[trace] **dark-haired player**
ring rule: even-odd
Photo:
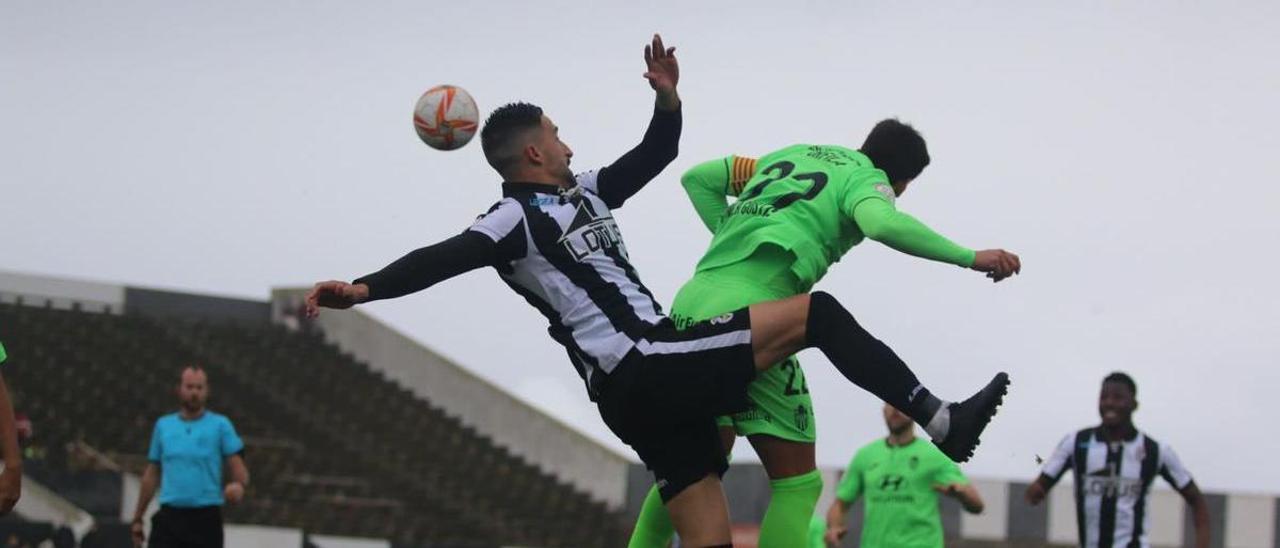
[[[556,126],[537,107],[518,102],[492,112],[480,135],[486,158],[503,179],[503,198],[462,234],[412,252],[379,271],[351,282],[320,282],[307,294],[307,314],[314,316],[320,307],[345,308],[368,301],[404,296],[476,268],[490,265],[511,288],[547,317],[551,337],[565,348],[608,427],[650,467],[684,544],[693,548],[730,545],[728,513],[719,478],[727,467],[714,417],[745,409],[747,386],[756,374],[804,347],[819,347],[848,379],[899,407],[920,423],[948,422],[943,443],[957,455],[969,455],[1006,391],[1007,377],[1001,375],[969,400],[950,404],[932,395],[891,350],[869,335],[835,299],[822,291],[755,305],[679,330],[664,314],[630,262],[620,231],[611,213],[675,159],[681,126],[680,101],[676,91],[679,65],[657,35],[645,50],[646,77],[657,94],[656,110],[642,143],[605,168],[576,175],[568,168],[572,152],[558,137]],[[1008,269],[993,265],[990,270],[1008,276]]]
[[[706,162],[688,170],[681,180],[699,216],[715,236],[691,279],[679,290],[670,313],[677,323],[702,321],[752,304],[806,294],[834,262],[865,238],[875,240],[907,254],[985,272],[996,282],[1021,270],[1018,256],[998,249],[975,251],[956,244],[896,208],[896,201],[930,162],[925,140],[912,126],[890,118],[874,126],[858,150],[832,145],[796,144],[756,159],[734,155]],[[760,529],[760,546],[802,546],[823,484],[815,465],[816,424],[806,379],[795,356],[789,356],[778,366],[761,373],[749,388],[750,407],[745,411],[718,419],[727,454],[736,435],[747,437],[763,463],[771,480],[772,496]],[[630,548],[654,548],[667,545],[673,529],[654,491],[641,509]],[[960,462],[968,458],[943,441],[940,424],[921,423],[949,457]],[[731,206],[726,197],[738,197]]]

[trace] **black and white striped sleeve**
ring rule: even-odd
[[[1180,490],[1186,487],[1192,480],[1192,476],[1182,463],[1180,459],[1169,445],[1162,443],[1159,448],[1160,463],[1159,468],[1160,475],[1172,486],[1176,489]]]
[[[1064,473],[1073,466],[1074,450],[1074,446],[1077,435],[1073,433],[1065,436],[1045,463],[1042,472],[1042,476],[1046,478],[1050,486],[1056,484],[1061,478]]]
[[[524,210],[514,198],[506,198],[496,204],[487,212],[479,217],[469,228],[467,232],[482,234],[496,244],[493,264],[513,261],[525,256],[527,249],[527,243],[525,227]]]

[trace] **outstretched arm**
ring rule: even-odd
[[[648,69],[644,76],[656,92],[656,104],[654,113],[648,128],[640,144],[600,171],[597,181],[597,192],[610,208],[617,208],[659,174],[678,155],[678,144],[682,126],[681,103],[676,88],[679,77],[679,67],[672,48],[665,47],[660,36],[655,35],[651,44],[645,47],[645,59]]]
[[[973,264],[975,252],[951,241],[908,214],[899,211],[886,201],[878,199],[868,199],[860,202],[854,210],[854,220],[866,237],[884,244],[903,253],[967,268]]]
[[[353,283],[368,286],[368,301],[396,298],[420,291],[440,282],[495,262],[498,245],[490,238],[477,232],[469,230],[434,245],[415,250],[380,270],[357,279]]]
[[[951,241],[908,214],[899,211],[886,201],[877,199],[867,199],[857,203],[853,213],[854,221],[866,236],[904,253],[919,257],[985,272],[994,281],[999,281],[1021,271],[1020,259],[1014,254],[1001,250],[985,250],[976,252]]]
[[[685,172],[681,180],[682,184],[698,215],[706,227],[714,233],[728,205],[726,196],[738,196],[746,182],[750,179],[755,170],[756,159],[738,156],[729,156],[699,164]]]
[[[420,291],[440,282],[477,268],[495,263],[498,253],[498,244],[491,238],[481,233],[470,230],[439,243],[413,251],[380,270],[349,283],[340,281],[318,282],[307,294],[305,302],[307,317],[317,317],[320,307],[343,309],[368,301],[394,298]]]

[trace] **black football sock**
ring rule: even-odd
[[[949,428],[949,413],[945,402],[932,395],[919,381],[912,371],[889,347],[862,328],[850,313],[831,295],[821,291],[810,294],[810,308],[806,327],[808,345],[819,348],[845,377],[858,386],[872,393],[909,416],[920,425],[936,440],[943,440]]]

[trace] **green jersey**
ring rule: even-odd
[[[4,347],[2,343],[0,343],[0,363],[2,363],[7,360],[7,355],[5,351]]]
[[[943,546],[943,533],[935,486],[969,483],[957,466],[928,440],[917,438],[909,444],[899,447],[890,446],[885,438],[872,442],[857,452],[837,488],[837,498],[849,505],[860,496],[864,499],[865,509],[861,540],[862,548],[939,548]]]
[[[971,266],[974,252],[952,243],[894,207],[896,195],[886,175],[859,151],[837,146],[800,144],[788,147],[755,160],[734,156],[700,165],[690,170],[682,180],[703,220],[715,233],[712,243],[697,267],[699,273],[744,260],[763,244],[775,244],[796,256],[791,268],[806,289],[816,283],[834,262],[867,236],[905,252],[962,266]],[[738,200],[731,205],[726,204],[725,195],[738,195]]]

